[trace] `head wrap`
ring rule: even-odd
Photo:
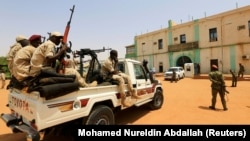
[[[51,32],[51,36],[62,37],[64,36],[59,32]]]
[[[20,35],[16,37],[16,42],[18,42],[25,39],[27,40],[28,39],[24,36],[22,35]]]

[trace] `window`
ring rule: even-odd
[[[118,66],[118,70],[124,73],[125,73],[125,70],[124,63],[118,63],[117,68]]]
[[[130,54],[136,52],[134,50],[136,49],[133,47],[128,47],[126,51],[127,51],[127,54]]]
[[[245,25],[239,25],[241,26],[237,26],[239,27],[236,29],[241,30],[245,29]]]
[[[144,72],[144,71],[141,65],[135,64],[134,63],[134,68],[135,72],[134,70],[136,78],[137,79],[146,79]]]
[[[163,41],[164,40],[160,39],[158,41],[158,49],[163,49]]]
[[[181,34],[183,35],[180,35],[180,43],[183,44],[181,43],[186,43],[186,39],[185,34]]]
[[[213,29],[209,29],[209,38],[210,42],[218,41],[217,40],[217,28],[211,28]]]

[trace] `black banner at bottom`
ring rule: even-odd
[[[84,139],[84,137],[157,137],[174,138],[178,139],[179,138],[184,138],[188,139],[190,138],[200,140],[210,140],[210,139],[214,140],[218,138],[232,139],[241,140],[246,140],[250,138],[250,125],[113,125],[103,126],[97,125],[99,126],[80,126],[75,129],[75,137],[78,139]]]

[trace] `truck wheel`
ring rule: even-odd
[[[160,109],[162,107],[164,100],[164,99],[163,95],[162,90],[157,90],[153,98],[153,99],[149,104],[150,109],[155,110]]]
[[[114,125],[115,123],[114,113],[113,113],[112,109],[107,106],[103,105],[97,105],[99,106],[95,106],[92,110],[90,114],[86,119],[87,120],[82,122],[86,125]]]

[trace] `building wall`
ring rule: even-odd
[[[201,73],[206,73],[210,72],[213,61],[218,63],[219,70],[223,71],[223,73],[229,73],[230,68],[231,69],[237,72],[239,68],[238,64],[241,63],[245,66],[246,74],[250,74],[250,59],[243,59],[242,56],[246,55],[250,55],[250,5],[245,7],[239,8],[207,17],[180,24],[175,24],[173,21],[169,20],[169,27],[144,34],[135,37],[135,46],[131,46],[135,48],[134,58],[140,61],[144,59],[148,60],[149,64],[149,67],[155,67],[157,72],[166,71],[169,67],[178,65],[179,62],[184,59],[184,62],[190,61],[193,63],[199,63]],[[217,30],[217,40],[211,41],[210,38],[210,29],[214,28]],[[182,35],[184,34],[186,38],[186,42],[190,48],[184,48],[185,44],[180,44],[180,35]],[[159,49],[158,39],[162,39],[163,43],[162,49]],[[191,43],[194,43],[198,41],[198,47],[193,48]],[[126,57],[133,57],[131,55],[127,54]],[[176,51],[172,49],[176,47]],[[162,65],[162,67],[158,66]]]

